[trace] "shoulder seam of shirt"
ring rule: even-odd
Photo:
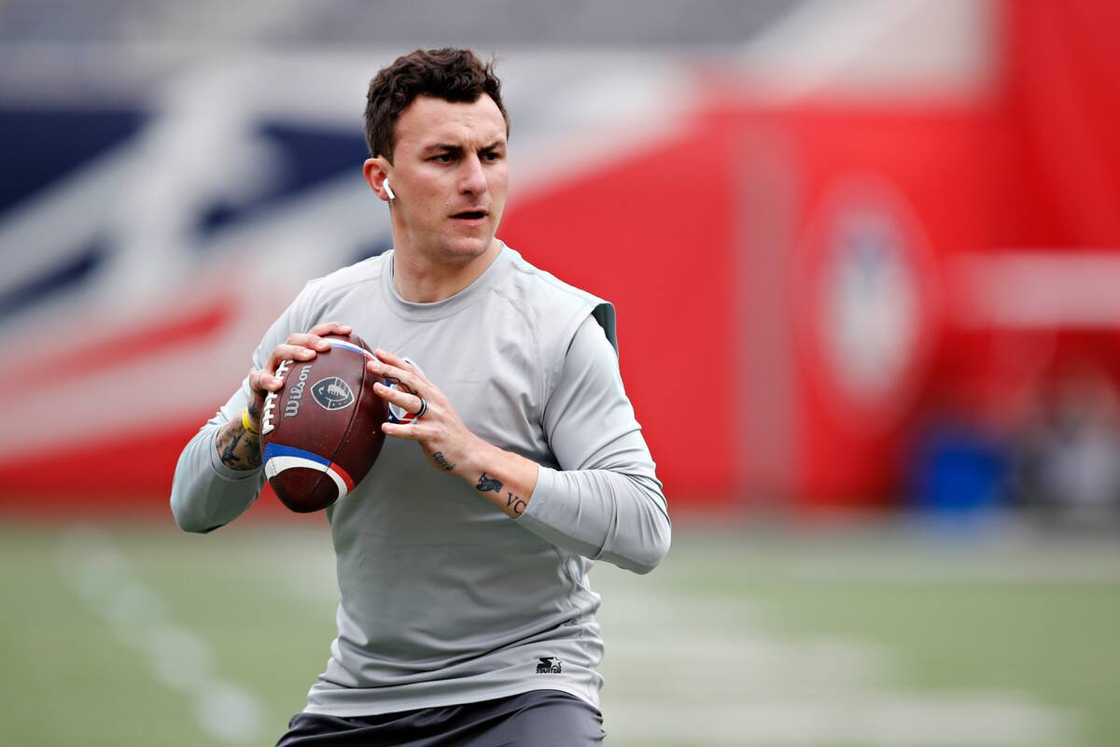
[[[384,268],[381,260],[384,255],[378,255],[377,257],[371,258],[336,269],[329,273],[312,279],[307,283],[323,289],[338,290],[347,289],[355,285],[374,281],[380,278]],[[363,273],[362,277],[334,287],[329,283],[334,276],[350,271],[357,272],[359,265],[369,262],[370,266],[362,269],[369,271]],[[368,261],[375,258],[376,262]]]
[[[537,267],[518,255],[511,264],[515,269],[537,282],[541,282],[551,289],[562,292],[567,298],[575,300],[586,307],[573,315],[574,325],[564,347],[564,354],[586,316],[594,317],[596,309],[604,305],[611,306],[610,302],[562,280],[546,270]],[[541,386],[542,408],[551,396],[553,371],[546,365],[542,378]],[[618,351],[608,332],[608,342]],[[538,342],[538,349],[543,352],[543,343]],[[602,327],[602,323],[596,318],[597,323]]]
[[[362,277],[339,284],[332,283],[332,278],[367,261],[363,259],[362,263],[356,263],[336,270],[326,275],[315,278],[309,281],[307,287],[309,294],[319,295],[320,299],[324,297],[332,297],[350,290],[356,287],[372,283],[378,283],[384,270],[382,262],[371,263],[368,272],[364,272]],[[312,304],[313,308],[320,304]],[[376,259],[380,260],[380,254]]]
[[[320,292],[327,293],[339,292],[348,290],[354,287],[377,281],[379,276],[377,277],[369,277],[349,282],[343,285],[324,285],[318,289]]]
[[[518,258],[512,263],[514,268],[522,273],[536,278],[554,288],[576,297],[596,304],[606,302],[606,300],[564,281],[547,271],[533,265],[522,258]]]
[[[532,336],[537,360],[543,360],[543,347],[537,327],[530,315],[501,287],[496,286],[491,289],[494,294],[499,297],[515,310],[515,312],[523,318]],[[542,377],[538,384],[539,389],[538,396],[542,397],[546,392],[545,382]],[[543,415],[543,411],[537,415]],[[542,405],[545,400],[541,399]]]
[[[304,318],[292,318],[293,324],[289,327],[294,331],[307,331],[319,321],[314,315],[323,311],[322,306],[324,301],[361,285],[377,282],[383,269],[381,258],[385,255],[378,255],[368,268],[363,268],[362,277],[338,285],[332,284],[332,278],[352,270],[358,266],[369,261],[368,259],[335,270],[327,274],[309,280],[297,296],[290,310]]]
[[[518,270],[524,274],[538,280],[546,285],[580,301],[589,304],[589,312],[606,334],[608,340],[618,355],[618,346],[614,304],[610,301],[564,281],[548,271],[537,267],[528,262],[519,255],[512,264]],[[601,319],[600,310],[605,308],[606,312]]]

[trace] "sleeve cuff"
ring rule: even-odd
[[[536,525],[547,524],[550,511],[551,498],[555,493],[558,475],[556,470],[542,465],[538,465],[538,472],[537,481],[531,498],[525,511],[517,521],[522,522],[528,520],[529,524]]]

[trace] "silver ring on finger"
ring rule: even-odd
[[[419,397],[420,404],[419,408],[415,414],[413,419],[418,420],[426,414],[428,410],[428,403],[423,397]]]

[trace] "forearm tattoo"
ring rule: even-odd
[[[259,468],[261,461],[260,436],[244,429],[240,420],[233,420],[222,427],[217,437],[216,446],[221,462],[228,467],[235,470],[249,470]],[[258,413],[255,407],[250,407],[250,415],[255,421],[258,417]]]
[[[515,514],[520,515],[522,514],[527,506],[527,502],[523,499],[510,492],[507,491],[507,507],[511,509]]]
[[[484,471],[480,477],[478,484],[474,487],[481,492],[495,492],[501,494],[503,485],[499,480],[488,476]]]
[[[438,451],[432,454],[433,459],[439,467],[446,471],[451,471],[455,468],[455,464],[449,462],[443,453]]]
[[[489,476],[484,472],[480,477],[478,484],[475,486],[477,491],[484,492],[494,492],[500,495],[503,489],[503,483],[495,478]],[[527,501],[519,496],[516,495],[510,491],[506,491],[507,495],[506,506],[515,515],[521,515],[527,507]]]

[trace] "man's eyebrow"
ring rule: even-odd
[[[463,146],[459,144],[445,143],[432,143],[422,148],[421,153],[427,153],[444,152],[453,153],[461,153],[463,150]],[[491,151],[507,147],[505,139],[496,139],[490,143],[480,147],[478,151]]]

